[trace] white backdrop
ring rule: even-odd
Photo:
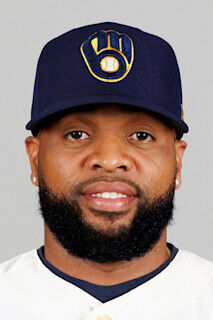
[[[213,27],[213,0],[196,1],[184,0],[175,1],[155,0],[108,1],[40,0],[22,0],[17,1],[7,0],[0,3],[0,86],[1,90],[0,143],[1,148],[0,167],[0,204],[1,208],[0,219],[0,263],[18,254],[38,247],[43,244],[43,222],[38,212],[38,189],[30,183],[30,167],[23,140],[31,133],[25,130],[25,126],[30,117],[33,89],[37,61],[42,48],[49,40],[73,28],[92,23],[107,21],[128,24],[157,35],[163,38],[171,44],[176,54],[181,73],[183,94],[184,118],[189,127],[189,133],[182,136],[188,145],[183,157],[182,184],[181,188],[176,191],[174,216],[175,224],[168,228],[168,242],[172,242],[176,247],[188,250],[213,261],[213,222],[212,189],[213,173],[212,167],[213,149],[212,117],[213,67],[212,57],[213,53],[212,35]]]

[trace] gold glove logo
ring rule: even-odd
[[[109,82],[116,82],[124,79],[129,72],[131,68],[133,62],[134,56],[134,51],[133,42],[127,35],[119,33],[113,30],[104,31],[102,30],[97,32],[83,42],[80,49],[85,62],[91,74],[96,78],[102,81]]]

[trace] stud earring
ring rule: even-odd
[[[37,180],[35,176],[33,178],[33,183],[36,183],[36,179]]]
[[[178,179],[176,179],[176,186],[179,182]]]

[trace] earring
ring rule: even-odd
[[[33,178],[33,183],[36,183],[36,179],[37,180],[35,176]]]
[[[176,186],[179,182],[178,179],[176,179]]]

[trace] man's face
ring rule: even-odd
[[[134,112],[132,107],[122,106],[115,104],[101,104],[82,109],[82,112],[71,112],[56,121],[50,126],[40,131],[39,137],[31,137],[26,140],[27,151],[31,161],[32,175],[38,177],[40,206],[42,215],[47,226],[58,241],[70,254],[95,261],[102,262],[129,260],[134,257],[145,255],[159,239],[164,229],[172,221],[173,201],[176,177],[180,183],[181,159],[186,146],[186,142],[175,140],[175,131],[155,117],[136,108]],[[94,184],[99,185],[103,182],[123,182],[130,187],[134,195],[133,197],[117,199],[104,199],[85,195],[84,191]]]

